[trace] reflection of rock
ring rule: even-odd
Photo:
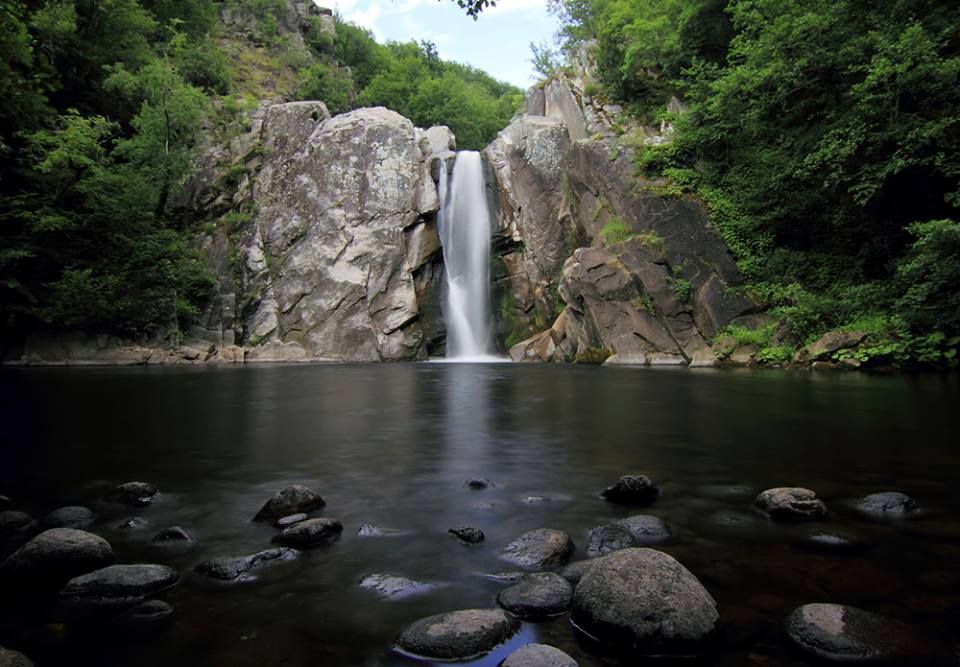
[[[575,590],[571,618],[577,627],[598,640],[620,649],[639,654],[677,656],[697,654],[715,633],[719,616],[715,601],[695,577],[671,556],[655,550],[634,548],[615,552],[601,559],[584,574]]]
[[[551,529],[538,529],[525,533],[504,547],[501,553],[503,558],[520,566],[530,568],[545,568],[563,564],[568,560],[574,549],[573,543],[569,536],[563,531]]]
[[[826,514],[826,508],[822,501],[817,498],[815,492],[808,489],[797,487],[779,487],[766,490],[759,494],[754,502],[755,507],[772,518],[779,520],[813,520],[823,518]]]
[[[406,627],[401,633],[397,641],[398,648],[407,653],[427,659],[442,660],[463,660],[481,656],[513,635],[520,627],[518,622],[501,609],[470,609],[440,614],[421,619]]]

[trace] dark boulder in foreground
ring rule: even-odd
[[[195,572],[208,577],[228,581],[254,579],[248,573],[252,570],[274,563],[290,561],[295,559],[300,555],[295,549],[287,548],[273,548],[242,557],[226,557],[216,558],[201,562],[195,568]]]
[[[512,653],[501,663],[500,667],[578,667],[578,663],[566,653],[549,645],[532,643],[524,646]]]
[[[465,543],[476,544],[484,541],[485,536],[482,530],[478,528],[467,526],[460,526],[449,529],[448,533],[455,536]]]
[[[45,531],[33,538],[0,564],[0,579],[13,583],[26,585],[36,583],[47,587],[58,588],[69,579],[111,564],[114,559],[112,548],[106,540],[89,532],[68,528],[56,528]]]
[[[910,627],[900,622],[853,607],[835,604],[808,604],[797,608],[786,618],[785,627],[788,637],[805,652],[820,659],[838,662],[890,662],[913,654],[916,658],[916,635]]]
[[[42,520],[42,525],[46,528],[69,528],[82,529],[86,528],[94,523],[96,517],[93,511],[86,507],[82,506],[65,506],[52,511]]]
[[[406,653],[427,659],[456,661],[482,656],[515,634],[520,626],[519,622],[500,609],[470,609],[439,614],[421,619],[406,627],[397,639],[397,648]]]
[[[34,667],[34,663],[21,653],[0,647],[0,667]]]
[[[305,486],[299,485],[291,485],[275,493],[263,506],[254,517],[254,521],[273,521],[289,515],[309,512],[322,507],[326,504],[321,496]]]
[[[110,616],[139,605],[145,597],[158,593],[172,587],[181,579],[177,571],[165,565],[113,565],[71,579],[60,593],[60,606],[70,618],[87,620],[93,617]]]
[[[359,584],[359,588],[373,592],[384,598],[391,599],[400,599],[432,591],[437,587],[433,584],[418,582],[401,576],[379,573],[375,573],[364,577]]]
[[[286,529],[272,539],[273,542],[286,546],[298,548],[309,548],[328,543],[337,539],[343,530],[341,523],[335,519],[325,518],[316,518],[307,520],[296,524]]]
[[[587,540],[587,555],[591,557],[601,556],[616,551],[632,547],[637,545],[634,537],[628,529],[622,526],[614,524],[607,524],[595,527],[589,532]]]
[[[160,490],[154,485],[146,482],[135,481],[122,484],[118,486],[105,495],[103,499],[107,502],[111,503],[124,505],[130,507],[140,507],[149,505],[157,499]]]
[[[547,568],[564,564],[569,558],[574,549],[574,545],[568,534],[559,530],[542,528],[526,532],[503,548],[501,557],[517,565],[528,568]]]
[[[855,502],[853,507],[859,513],[870,518],[881,519],[901,519],[917,512],[920,508],[919,504],[909,496],[903,493],[890,491],[871,494]]]
[[[716,633],[719,616],[716,603],[697,578],[668,554],[648,548],[633,548],[615,552],[602,558],[584,574],[575,590],[570,620],[584,633],[622,652],[646,655],[683,656],[699,654]]]
[[[646,475],[640,475],[626,475],[620,478],[616,484],[603,491],[601,495],[609,501],[626,505],[646,505],[652,503],[661,492]]]
[[[635,515],[614,522],[629,531],[638,545],[658,544],[669,540],[672,535],[671,527],[662,520],[655,516],[649,515]]]
[[[827,513],[825,505],[812,490],[799,487],[779,487],[766,490],[760,493],[754,501],[754,506],[769,517],[776,520],[791,521],[816,520],[825,517]]]
[[[517,583],[500,592],[497,599],[499,605],[519,618],[526,620],[539,620],[564,613],[569,609],[574,589],[568,580],[557,574],[551,573],[534,573],[526,575]]]

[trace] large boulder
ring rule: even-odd
[[[109,616],[139,605],[145,597],[158,593],[174,586],[179,580],[179,574],[169,566],[153,564],[131,564],[127,565],[114,565],[71,579],[59,593],[61,607],[69,618],[88,620],[93,617]]]
[[[825,517],[827,512],[826,507],[813,491],[802,487],[778,487],[763,491],[755,498],[754,505],[757,509],[773,519],[787,521],[817,520]]]
[[[276,492],[261,508],[254,517],[254,521],[275,521],[283,517],[299,513],[305,513],[323,507],[326,503],[320,495],[305,486],[299,485],[292,485]]]
[[[0,667],[34,667],[34,663],[23,654],[19,652],[0,647]]]
[[[275,548],[258,552],[247,556],[233,557],[220,557],[203,561],[194,568],[197,573],[210,578],[226,581],[249,581],[255,578],[249,571],[271,564],[295,560],[300,553],[293,548]]]
[[[501,552],[501,557],[519,566],[532,569],[542,569],[562,565],[568,560],[574,549],[574,545],[568,534],[559,530],[542,528],[526,532],[505,546]]]
[[[15,585],[38,585],[44,587],[57,588],[73,577],[110,565],[114,559],[112,548],[106,540],[89,532],[68,528],[55,528],[40,533],[7,558],[0,566],[0,579]]]
[[[515,634],[521,624],[501,609],[470,609],[439,614],[418,620],[405,628],[397,639],[397,647],[402,651],[418,657],[435,660],[461,661],[481,656]]]
[[[296,134],[303,140],[282,141],[287,124],[274,119],[288,116],[288,104],[268,107],[261,135],[264,150],[260,169],[250,193],[258,214],[244,232],[239,290],[243,333],[255,359],[257,348],[265,343],[282,344],[286,358],[370,361],[426,358],[426,342],[414,273],[429,260],[412,237],[420,224],[439,207],[435,186],[430,176],[431,139],[442,142],[442,131],[420,137],[410,121],[385,108],[360,109],[311,123],[303,119]],[[430,254],[438,258],[438,247]]]
[[[602,558],[585,573],[575,589],[571,619],[578,628],[592,637],[621,651],[646,655],[684,656],[698,654],[716,633],[719,616],[716,603],[696,577],[669,555],[652,549],[633,548],[615,552]]]
[[[916,658],[917,639],[913,630],[903,623],[853,607],[835,604],[818,603],[804,605],[794,610],[785,620],[786,635],[803,651],[817,658],[833,662],[894,664],[897,659],[903,660],[909,656]]]
[[[526,575],[518,582],[500,592],[497,599],[498,604],[519,618],[527,620],[537,620],[561,614],[569,609],[573,593],[573,588],[569,581],[560,575],[552,573],[533,573]]]

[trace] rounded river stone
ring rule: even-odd
[[[661,543],[670,540],[672,533],[669,525],[659,518],[651,515],[635,515],[614,522],[629,531],[638,545]]]
[[[428,659],[441,660],[465,660],[483,655],[515,634],[520,626],[519,622],[500,609],[470,609],[439,614],[421,619],[406,627],[398,637],[397,646],[403,652]]]
[[[522,619],[535,620],[561,614],[569,609],[573,593],[573,588],[570,582],[558,574],[550,573],[535,573],[526,575],[517,583],[505,589],[499,593],[497,601],[503,608]]]
[[[306,548],[313,547],[328,543],[338,538],[343,530],[342,524],[338,520],[327,518],[316,518],[297,523],[286,529],[271,540],[276,543],[295,548]]]
[[[915,638],[910,626],[854,607],[835,604],[816,603],[799,606],[786,618],[785,627],[788,637],[805,652],[820,659],[841,662],[883,662],[908,655],[910,646]]]
[[[646,655],[683,656],[697,654],[716,632],[719,616],[716,603],[696,577],[668,554],[648,548],[632,548],[615,552],[602,558],[584,574],[575,590],[571,619],[576,626],[590,636],[621,651]]]
[[[902,519],[919,510],[919,504],[909,496],[900,492],[892,491],[888,492],[881,492],[868,495],[854,503],[854,508],[858,513],[875,519]]]
[[[276,492],[262,507],[254,517],[254,521],[275,521],[285,516],[301,513],[306,513],[322,507],[326,504],[321,496],[305,486],[299,485],[292,485]]]
[[[590,531],[587,540],[587,555],[591,557],[601,556],[616,551],[636,546],[636,541],[630,530],[620,525],[608,524],[595,527]]]
[[[779,487],[766,490],[760,493],[754,501],[755,507],[773,519],[788,521],[814,520],[823,518],[828,513],[825,506],[812,490],[798,487]]]
[[[566,653],[554,647],[543,644],[527,644],[512,653],[501,663],[500,667],[578,667],[578,663]]]
[[[36,582],[55,587],[76,576],[109,565],[114,559],[112,548],[105,539],[89,532],[68,528],[54,528],[37,535],[0,564],[0,578],[6,579],[20,583]]]
[[[501,553],[503,558],[517,565],[528,568],[545,568],[563,564],[568,560],[574,549],[574,545],[568,534],[559,530],[543,528],[527,532],[505,546]]]
[[[637,474],[622,476],[615,485],[604,490],[601,495],[609,501],[627,505],[645,505],[653,502],[661,492],[646,475]]]

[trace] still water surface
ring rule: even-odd
[[[497,555],[500,547],[530,528],[560,528],[571,534],[581,559],[589,528],[639,512],[657,515],[674,527],[675,538],[662,547],[694,572],[719,602],[725,645],[708,665],[804,665],[781,638],[780,620],[799,603],[828,601],[852,604],[913,623],[947,644],[960,619],[960,586],[957,582],[960,458],[955,427],[960,394],[957,376],[885,377],[800,373],[609,369],[538,365],[394,364],[178,369],[6,369],[1,373],[3,433],[0,490],[37,517],[61,505],[90,503],[112,485],[131,480],[152,481],[163,490],[163,502],[138,512],[151,523],[143,532],[122,532],[115,527],[132,513],[105,516],[91,529],[111,541],[120,562],[162,562],[181,570],[183,581],[164,597],[176,607],[176,622],[148,637],[53,641],[50,635],[0,625],[0,643],[25,645],[41,665],[397,665],[416,664],[391,651],[392,640],[407,623],[426,615],[462,608],[493,606],[501,584],[482,575],[511,569]],[[328,501],[322,514],[342,521],[344,534],[335,544],[308,552],[296,562],[259,570],[256,582],[216,586],[191,572],[196,563],[212,557],[248,554],[269,547],[273,529],[249,521],[272,492],[291,483],[308,484]],[[852,531],[870,542],[867,551],[838,555],[811,552],[796,546],[809,526],[776,526],[750,511],[752,495],[767,487],[794,485],[814,488],[832,511],[823,528]],[[924,518],[901,524],[868,523],[844,509],[852,498],[882,490],[904,490],[928,508]],[[611,663],[593,648],[577,642],[566,617],[525,626],[518,638],[478,663],[492,665],[528,640],[554,644],[586,666]],[[649,509],[631,510],[604,502],[597,493],[629,472],[644,472],[660,485],[663,494]],[[424,596],[385,601],[356,585],[363,576],[377,571],[442,585]],[[185,526],[197,539],[193,548],[179,552],[150,544],[152,534],[171,525]],[[487,541],[467,547],[445,532],[464,523],[483,529]],[[356,530],[365,522],[402,532],[391,537],[359,538]],[[496,486],[476,492],[463,484],[472,477],[490,478]],[[525,503],[528,496],[548,496],[550,502]]]

